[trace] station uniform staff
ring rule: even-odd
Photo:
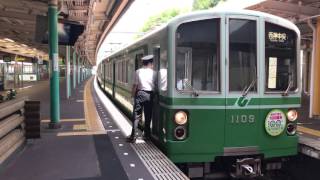
[[[138,125],[140,117],[142,117],[142,109],[144,110],[145,120],[144,135],[147,139],[150,135],[150,126],[152,115],[152,106],[153,92],[155,84],[155,73],[153,70],[153,60],[154,56],[152,55],[148,55],[141,58],[143,66],[143,67],[137,70],[136,69],[132,91],[132,95],[134,98],[134,102],[132,122],[133,122],[131,135],[127,138],[128,142],[130,142],[134,143],[137,137],[137,133]]]

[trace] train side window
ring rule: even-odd
[[[297,76],[296,39],[296,33],[292,30],[287,29],[278,25],[266,22],[265,25],[265,54],[266,80],[265,85],[266,91],[286,91],[288,88],[291,92],[297,89]]]
[[[185,23],[180,25],[177,30],[176,35],[176,86],[177,90],[182,91],[191,91],[192,89],[202,91],[220,91],[220,56],[219,52],[220,46],[220,19],[210,19]]]
[[[245,90],[251,85],[252,87],[248,90],[255,93],[257,90],[256,84],[257,78],[257,40],[256,25],[256,21],[252,20],[242,19],[230,19],[229,22],[229,91],[236,91],[241,92]]]

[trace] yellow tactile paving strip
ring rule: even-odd
[[[67,132],[61,132],[57,133],[57,136],[69,136],[86,135],[105,134],[106,132],[96,108],[92,95],[92,85],[93,77],[86,82],[84,89],[83,98],[84,99],[80,101],[83,102],[85,118],[66,119],[62,119],[59,121],[64,122],[78,122],[82,124],[74,124],[73,127],[73,131]],[[43,123],[48,123],[51,121],[49,120],[45,119],[40,121]]]
[[[320,131],[305,127],[301,126],[298,126],[297,129],[298,131],[303,133],[315,136],[320,137]]]
[[[91,79],[87,81],[84,90],[84,101],[85,119],[88,131],[97,132],[105,132],[105,130],[101,120],[98,114],[94,101],[93,101],[91,89],[92,89],[92,82],[93,78],[91,78]]]

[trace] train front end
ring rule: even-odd
[[[300,106],[300,88],[299,31],[295,25],[283,19],[270,15],[248,11],[234,13],[200,13],[178,18],[169,25],[169,52],[168,58],[173,60],[169,62],[168,75],[168,92],[160,97],[161,113],[161,141],[167,155],[176,163],[197,163],[210,162],[231,163],[235,168],[234,174],[253,173],[260,174],[261,166],[265,166],[265,160],[272,160],[297,154],[297,137],[296,132],[298,115],[297,110]]]

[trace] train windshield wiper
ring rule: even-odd
[[[191,84],[192,83],[188,80],[185,81],[185,86],[191,89],[192,91],[191,95],[195,97],[198,97],[200,95],[198,93]]]
[[[291,87],[292,87],[293,82],[292,78],[289,82],[288,86],[284,92],[283,91],[282,96],[288,96],[288,93]]]
[[[247,96],[247,95],[250,90],[254,85],[257,79],[258,78],[254,78],[251,82],[249,86],[247,87],[246,85],[245,88],[244,87],[242,95],[243,97]]]

